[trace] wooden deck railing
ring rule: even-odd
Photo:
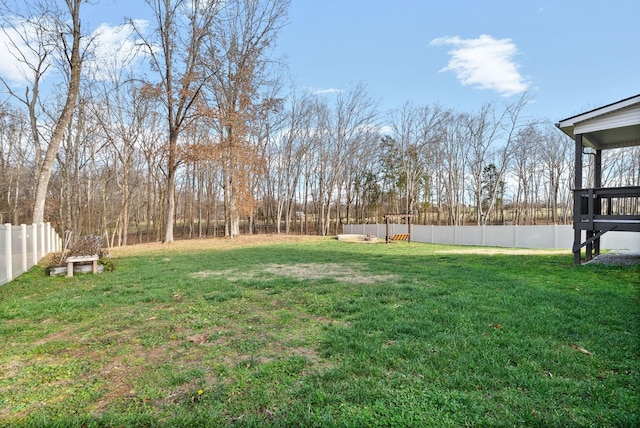
[[[576,229],[594,231],[607,231],[611,230],[628,231],[640,231],[640,186],[630,186],[615,188],[591,188],[574,190],[576,198],[580,199],[580,213],[574,225]]]

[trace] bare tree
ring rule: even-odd
[[[36,184],[33,209],[33,222],[38,223],[44,220],[46,196],[58,149],[73,115],[80,87],[83,52],[81,45],[80,6],[84,0],[65,0],[64,4],[67,8],[59,8],[57,2],[46,0],[40,0],[34,3],[13,2],[3,1],[2,10],[5,20],[3,28],[11,43],[11,52],[16,60],[27,70],[29,84],[23,96],[15,92],[11,84],[6,80],[2,80],[5,87],[12,95],[26,106],[29,112],[38,165],[36,173]],[[54,122],[43,160],[41,157],[41,122],[37,109],[42,102],[40,88],[43,76],[57,59],[59,71],[65,76],[62,84],[64,101],[56,111],[49,113]],[[14,19],[19,12],[23,10],[23,15],[19,16],[17,25]]]
[[[274,107],[273,99],[261,99],[260,88],[270,84],[269,66],[271,62],[268,55],[273,47],[278,33],[285,22],[290,0],[228,0],[220,11],[221,15],[208,39],[208,57],[206,65],[213,79],[210,88],[215,105],[211,107],[211,113],[217,120],[224,176],[225,226],[229,237],[239,236],[240,214],[249,214],[254,204],[250,185],[252,172],[258,165],[254,162],[259,159],[256,155],[258,149],[250,134],[252,123],[259,119],[262,110]]]
[[[541,174],[539,159],[540,143],[542,140],[538,127],[533,124],[529,125],[518,131],[514,137],[513,154],[514,152],[512,173],[517,181],[517,187],[513,202],[514,210],[513,217],[515,224],[525,224],[534,222],[535,200],[535,186],[538,181]]]
[[[504,112],[498,112],[496,106],[492,104],[484,104],[478,113],[465,116],[466,140],[468,141],[467,160],[470,175],[469,180],[470,188],[470,192],[474,199],[474,203],[476,212],[476,221],[478,225],[484,224],[486,220],[483,208],[483,168],[491,161],[492,151],[497,141],[501,136],[500,134]]]
[[[542,133],[540,142],[541,146],[540,153],[547,176],[548,184],[548,203],[551,216],[551,220],[554,224],[558,223],[559,217],[559,198],[563,180],[569,182],[567,175],[569,169],[571,149],[571,141],[563,136],[553,127],[547,124]]]
[[[303,166],[303,160],[309,149],[310,140],[308,136],[312,127],[314,101],[311,94],[306,92],[299,96],[293,91],[286,114],[286,128],[274,143],[268,160],[269,172],[268,176],[269,196],[275,201],[275,210],[274,217],[277,233],[281,233],[281,223],[284,216],[285,224],[285,233],[289,233],[291,228],[290,224],[295,206],[295,200],[298,184],[301,178]]]
[[[463,125],[466,119],[464,114],[457,114],[451,113],[444,118],[443,127],[443,137],[440,147],[440,153],[439,157],[441,161],[438,170],[439,180],[443,183],[444,194],[442,198],[446,207],[447,213],[447,223],[451,225],[462,225],[464,221],[463,214],[463,209],[465,205],[465,179],[468,169],[465,143],[466,141],[466,130]]]
[[[29,139],[29,123],[28,118],[21,109],[0,108],[0,224],[9,221],[15,224],[22,222],[29,216],[30,208],[26,202],[31,197],[29,182],[30,175],[31,177],[33,153]]]
[[[144,175],[145,187],[144,193],[145,197],[142,203],[144,209],[141,215],[145,221],[146,242],[162,239],[162,228],[164,224],[163,211],[158,208],[164,205],[164,194],[163,190],[166,183],[166,177],[162,175],[161,166],[167,164],[167,153],[163,150],[162,143],[166,136],[162,129],[163,118],[159,112],[153,110],[145,117],[145,121],[148,125],[144,127],[144,132],[140,141],[140,148],[142,155],[145,171]]]
[[[338,228],[342,218],[341,212],[342,202],[345,198],[348,203],[349,198],[347,192],[350,186],[348,179],[354,170],[362,169],[363,154],[367,149],[366,145],[374,145],[380,138],[378,131],[378,101],[368,93],[364,84],[360,83],[353,90],[340,92],[336,100],[334,122],[331,127],[328,142],[335,148],[334,157],[334,163],[331,168],[332,173],[329,178],[335,180],[328,189],[335,189],[335,197],[334,202],[336,213],[336,220],[334,234],[338,234]],[[329,232],[331,218],[329,214],[330,206],[330,198],[327,198],[327,211],[325,233]]]
[[[394,148],[395,158],[391,161],[398,163],[399,174],[397,178],[399,186],[403,191],[404,195],[403,211],[409,213],[418,208],[420,194],[425,195],[429,193],[428,184],[428,169],[434,146],[438,144],[442,137],[442,122],[444,115],[443,110],[437,105],[433,107],[428,106],[417,108],[405,103],[401,109],[392,111],[390,117],[391,126],[396,143]]]
[[[483,171],[489,164],[493,164],[496,169],[496,182],[502,181],[508,168],[513,149],[513,142],[518,130],[522,127],[520,115],[523,108],[529,100],[529,96],[525,92],[516,102],[507,104],[502,110],[493,104],[484,104],[478,113],[466,116],[465,124],[468,144],[467,159],[470,169],[470,178],[469,182],[472,195],[474,199],[477,225],[486,224],[486,220],[491,214],[495,207],[497,194],[501,186],[493,186],[491,194],[487,197],[486,211],[484,207],[485,203],[483,192]]]
[[[372,141],[372,133],[377,139],[377,121],[378,117],[377,102],[367,92],[363,84],[359,84],[352,90],[340,92],[337,96],[333,110],[328,104],[319,104],[317,108],[318,122],[313,136],[317,140],[315,173],[316,179],[315,199],[317,206],[318,229],[320,234],[325,235],[330,232],[332,206],[336,211],[336,227],[339,220],[338,212],[343,194],[348,164],[360,146]]]
[[[51,189],[57,189],[60,196],[57,202],[58,220],[61,230],[71,230],[75,237],[80,236],[82,232],[89,233],[101,232],[100,226],[92,223],[88,217],[88,209],[93,203],[92,175],[94,171],[90,170],[90,163],[96,153],[101,150],[95,124],[90,114],[88,93],[80,93],[74,114],[61,143],[61,148],[56,155],[57,167],[52,176]]]
[[[151,35],[147,35],[135,20],[131,20],[130,24],[144,44],[153,70],[157,73],[158,80],[148,82],[148,93],[155,92],[165,109],[167,133],[165,176],[166,181],[164,242],[173,242],[176,202],[176,174],[181,162],[179,140],[180,134],[197,115],[197,105],[201,98],[204,86],[211,77],[203,73],[201,53],[204,42],[211,32],[214,20],[224,2],[211,0],[145,0],[153,14],[155,27]]]
[[[504,111],[500,125],[500,139],[499,146],[495,150],[496,181],[498,185],[492,186],[491,191],[487,196],[487,208],[484,216],[489,219],[495,209],[498,199],[498,195],[503,193],[505,187],[499,184],[503,183],[513,155],[514,147],[514,140],[519,130],[527,126],[529,123],[522,123],[521,113],[523,109],[530,100],[530,96],[526,92],[514,102],[506,105]]]

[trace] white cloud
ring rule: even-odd
[[[0,31],[0,75],[8,81],[18,86],[25,85],[33,78],[33,72],[27,64],[34,66],[37,64],[38,58],[36,52],[32,49],[37,49],[37,29],[35,25],[25,20],[17,18],[7,18],[6,25]]]
[[[6,21],[7,25],[0,30],[0,76],[6,79],[12,85],[21,86],[29,84],[33,80],[34,74],[31,68],[37,65],[38,58],[37,51],[44,53],[45,49],[42,45],[43,38],[49,40],[54,35],[38,33],[38,26],[18,18]],[[83,70],[93,70],[95,79],[107,79],[114,71],[133,66],[143,57],[139,53],[139,41],[135,39],[132,26],[128,24],[113,26],[102,24],[88,38],[84,38],[86,48],[86,43],[89,39],[94,53],[83,62]],[[135,25],[143,31],[148,25],[146,21],[135,21]],[[58,71],[53,67],[49,67],[47,75],[55,75]],[[53,59],[50,53],[46,59],[45,66],[50,64]],[[42,28],[56,28],[51,24],[47,26],[40,23]]]
[[[516,45],[509,39],[496,39],[488,35],[482,35],[475,39],[463,39],[457,36],[453,37],[446,37],[434,39],[430,44],[437,46],[454,46],[449,52],[451,58],[447,66],[440,70],[441,72],[448,71],[453,71],[462,84],[482,89],[494,90],[505,96],[520,94],[528,89],[529,85],[518,71],[519,65],[512,60],[518,52]]]
[[[139,41],[134,38],[134,33],[132,25],[127,23],[119,26],[111,26],[107,24],[100,25],[93,33],[91,37],[94,51],[94,57],[84,66],[95,71],[94,77],[98,79],[106,79],[110,77],[108,73],[114,73],[121,69],[133,66],[136,62],[142,58],[142,53]],[[138,19],[135,23],[136,27],[143,30],[147,27],[148,22]]]
[[[384,125],[380,127],[378,131],[380,134],[381,135],[392,135],[394,131],[392,126],[388,125]]]
[[[329,94],[336,93],[342,93],[343,91],[342,89],[334,88],[329,88],[327,89],[320,89],[314,90],[311,92],[315,95]]]

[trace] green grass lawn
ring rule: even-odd
[[[40,266],[0,289],[0,426],[58,426],[63,427],[146,426],[446,426],[640,426],[640,266],[572,266],[572,253],[475,254],[458,247],[413,243],[361,244],[320,238],[280,243],[262,243],[248,239],[236,247],[218,239],[184,251],[175,246],[155,247],[117,258],[115,272],[49,278]]]

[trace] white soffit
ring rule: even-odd
[[[583,145],[599,149],[608,149],[640,145],[640,94],[560,121],[555,125],[573,140],[577,134],[583,135]]]
[[[583,122],[575,124],[574,130],[573,134],[585,134],[591,132],[624,127],[636,125],[640,125],[640,104],[630,108],[599,116],[594,118],[588,119]]]

